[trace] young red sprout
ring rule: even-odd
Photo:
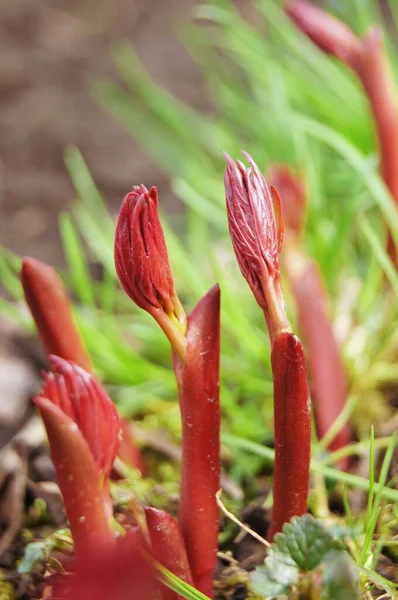
[[[219,345],[219,289],[216,285],[199,302],[187,319],[176,294],[163,234],[157,210],[157,193],[154,187],[149,191],[142,185],[136,187],[123,201],[115,236],[115,262],[117,273],[126,292],[137,304],[152,315],[166,334],[172,346],[182,420],[182,463],[179,523],[185,543],[194,583],[198,589],[212,598],[214,594],[213,585],[218,544],[218,510],[216,496],[220,483]]]
[[[279,190],[282,200],[282,212],[285,225],[285,241],[282,257],[296,304],[298,313],[298,325],[306,345],[312,383],[316,427],[319,439],[326,434],[346,404],[348,391],[346,378],[338,347],[328,313],[328,298],[318,266],[306,253],[301,242],[302,233],[304,229],[307,200],[305,185],[302,177],[293,173],[287,166],[275,166],[269,170],[268,178]],[[345,424],[330,443],[328,449],[332,451],[340,449],[348,444],[352,438],[349,426]],[[349,465],[348,459],[339,463],[340,468],[346,470]]]
[[[367,95],[377,131],[380,149],[380,168],[383,179],[390,192],[395,203],[398,208],[398,108],[396,91],[386,54],[382,30],[376,26],[371,27],[364,38],[360,39],[343,23],[306,0],[289,0],[286,7],[287,13],[292,20],[321,50],[334,55],[351,68],[360,80]],[[388,247],[389,255],[397,266],[397,250],[389,232]]]
[[[111,522],[112,516],[112,505],[109,493],[108,479],[119,445],[120,422],[114,404],[93,376],[74,363],[55,356],[50,356],[51,371],[44,374],[44,385],[42,391],[34,400],[43,420],[47,432],[52,457],[77,553],[83,554],[91,549],[114,544],[115,535]]]
[[[25,298],[37,327],[39,335],[46,350],[47,354],[53,354],[76,363],[88,372],[92,372],[92,363],[89,355],[83,344],[81,337],[74,320],[69,301],[64,285],[56,272],[52,267],[32,258],[25,258],[22,263],[20,279],[24,290]]]
[[[92,373],[93,367],[91,359],[85,347],[74,319],[66,290],[62,281],[56,272],[52,267],[32,258],[25,258],[22,263],[22,267],[20,276],[26,300],[37,328],[40,337],[48,355],[55,355],[66,360],[71,360],[87,372]],[[121,419],[122,435],[120,450],[120,458],[129,465],[144,473],[145,467],[141,452],[134,443],[132,427],[126,420]]]
[[[310,450],[311,427],[310,422],[310,401],[305,360],[301,341],[293,334],[285,312],[280,276],[279,254],[282,246],[283,226],[280,200],[275,188],[269,188],[257,165],[248,154],[243,153],[251,166],[247,167],[239,161],[235,163],[227,154],[227,168],[225,174],[225,186],[229,227],[233,246],[240,268],[265,316],[272,345],[271,359],[274,383],[274,427],[275,457],[273,491],[273,509],[271,525],[267,537],[271,540],[287,521],[296,515],[300,516],[306,512],[309,482]]]
[[[171,572],[193,587],[193,580],[185,546],[180,530],[176,522],[171,515],[163,511],[150,507],[146,507],[145,510],[146,521],[152,552],[154,559]],[[162,600],[184,600],[171,589],[163,585],[161,593],[162,595]]]

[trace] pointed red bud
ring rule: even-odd
[[[51,355],[51,372],[45,374],[45,382],[42,392],[35,400],[47,431],[52,456],[77,551],[84,550],[102,540],[111,541],[114,536],[110,523],[112,508],[108,487],[108,478],[118,449],[120,425],[116,410],[111,400],[95,379],[76,364]]]
[[[347,64],[352,67],[356,61],[357,55],[360,49],[360,42],[350,28],[342,22],[307,0],[290,0],[287,4],[286,11],[288,15],[297,26],[324,52],[335,56]]]
[[[115,264],[118,275],[125,291],[136,304],[145,310],[152,308],[162,309],[168,314],[174,314],[174,307],[172,299],[175,294],[174,284],[169,263],[165,241],[157,210],[158,202],[157,190],[153,186],[149,192],[144,185],[134,187],[132,192],[125,197],[121,207],[115,235]]]
[[[145,507],[145,513],[147,526],[154,558],[163,566],[178,577],[193,587],[193,581],[186,550],[183,538],[176,522],[171,515],[163,511],[150,507]],[[162,590],[162,600],[183,600],[182,596],[177,595],[174,591],[164,586]]]
[[[283,227],[281,203],[278,193],[275,188],[268,186],[260,170],[250,155],[243,152],[251,166],[247,167],[239,161],[236,163],[226,154],[227,166],[224,178],[230,235],[241,272],[246,279],[258,303],[265,313],[271,338],[274,339],[278,332],[290,328],[285,314],[284,301],[281,289],[279,256],[283,239]]]
[[[21,276],[21,282],[24,290],[25,298],[33,317],[43,344],[48,354],[54,354],[68,360],[72,360],[86,370],[90,372],[92,368],[91,360],[84,346],[74,320],[65,288],[61,280],[53,268],[33,258],[25,258],[22,263]]]

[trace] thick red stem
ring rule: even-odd
[[[271,357],[274,383],[274,423],[275,459],[273,489],[273,509],[271,526],[267,536],[269,540],[273,540],[274,535],[282,529],[283,524],[291,519],[294,515],[300,516],[306,512],[309,480],[311,429],[310,406],[310,400],[305,359],[302,345],[299,339],[293,334],[289,332],[283,332],[276,339],[273,345]]]
[[[178,357],[174,357],[179,392],[182,421],[182,458],[179,524],[186,546],[195,586],[210,598],[214,597],[214,580],[218,542],[218,529],[219,513],[216,498],[216,494],[220,486],[220,425],[219,380],[220,326],[219,316],[220,302],[220,294],[218,286],[214,286],[198,303],[188,318],[185,358],[183,363]]]

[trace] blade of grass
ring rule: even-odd
[[[353,487],[367,491],[369,490],[369,480],[352,474],[343,472],[333,468],[326,466],[316,459],[312,459],[311,464],[311,472],[321,474],[326,478],[336,482],[344,483]],[[261,445],[255,442],[227,434],[222,434],[222,441],[231,449],[240,449],[257,455],[262,457],[270,463],[274,463],[274,450]],[[381,497],[394,502],[398,502],[398,490],[391,489],[383,486],[378,482],[374,484],[374,490],[380,490]]]
[[[206,596],[179,578],[164,567],[160,563],[153,561],[155,565],[158,572],[158,577],[161,582],[181,596],[187,600],[209,600],[208,596]]]
[[[335,420],[331,427],[323,437],[324,438],[320,439],[316,447],[317,451],[324,451],[342,428],[349,420],[356,406],[358,401],[357,397],[352,395],[348,398],[346,403],[343,409]]]
[[[91,277],[88,269],[86,257],[77,233],[73,225],[71,217],[68,213],[62,213],[59,220],[60,231],[64,252],[69,268],[69,276],[74,290],[82,304],[94,308],[95,304],[94,294]]]
[[[21,286],[18,274],[15,272],[14,268],[9,259],[9,254],[7,250],[1,247],[0,248],[0,280],[5,291],[11,296],[13,300],[19,300],[23,298],[22,286]]]
[[[95,184],[87,165],[80,151],[75,147],[70,147],[65,151],[64,158],[65,164],[70,177],[79,197],[83,203],[92,214],[96,214],[98,220],[109,234],[113,235],[114,224],[108,212],[103,198]]]
[[[362,216],[360,226],[372,250],[373,255],[379,264],[389,281],[394,291],[394,293],[398,298],[398,274],[391,260],[380,241],[380,235],[377,234],[371,226],[368,220]]]
[[[375,478],[375,449],[374,445],[375,441],[374,432],[374,427],[371,426],[369,445],[369,486],[367,502],[367,506],[365,524],[365,528],[366,534],[359,561],[362,566],[365,566],[367,559],[369,550],[373,535],[373,529],[370,523],[375,512],[374,509],[373,501]],[[376,509],[376,521],[380,511]]]
[[[371,546],[374,533],[376,528],[378,517],[381,511],[381,506],[382,496],[380,490],[385,485],[397,442],[397,431],[392,436],[384,457],[379,477],[378,486],[373,501],[373,495],[375,491],[374,476],[374,432],[372,426],[371,437],[370,460],[370,481],[366,521],[366,530],[365,540],[359,561],[362,566],[366,566],[371,552]],[[372,442],[373,435],[373,444]]]
[[[398,241],[398,213],[391,197],[387,189],[378,175],[370,168],[365,156],[358,150],[354,146],[351,142],[329,127],[310,118],[297,114],[295,121],[297,125],[310,135],[315,137],[323,142],[332,148],[346,160],[360,176],[363,180],[375,203],[379,208],[383,215],[385,222],[388,223],[396,242]]]

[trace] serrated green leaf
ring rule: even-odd
[[[285,524],[282,532],[277,534],[268,550],[265,564],[257,567],[251,576],[251,584],[254,591],[267,597],[285,593],[298,582],[300,573],[313,571],[331,556],[337,557],[345,546],[334,535],[332,530],[327,529],[321,521],[313,518],[311,515],[307,514],[301,517],[293,517],[290,522]]]
[[[314,519],[311,515],[307,514],[301,517],[293,517],[290,522],[283,525],[283,532],[279,533],[275,536],[273,545],[281,554],[290,556],[299,569],[304,572],[312,571],[324,561],[328,553],[333,550],[341,550],[343,546],[324,525],[320,520]]]

